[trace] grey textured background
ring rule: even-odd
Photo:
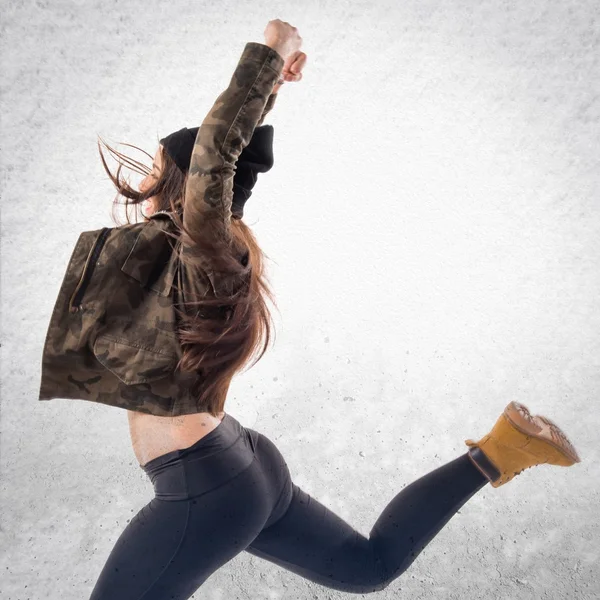
[[[269,271],[279,307],[276,344],[256,367],[234,380],[226,411],[271,438],[284,454],[297,484],[367,535],[381,510],[404,485],[466,451],[464,439],[486,434],[508,401],[517,400],[559,422],[574,441],[584,461],[570,469],[543,466],[529,470],[501,489],[486,487],[465,506],[381,598],[589,599],[598,597],[600,543],[598,454],[600,361],[599,70],[599,3],[595,0],[317,2],[41,1],[2,2],[1,218],[1,432],[2,554],[0,595],[8,600],[87,598],[105,560],[128,520],[152,497],[152,489],[131,451],[125,411],[68,399],[37,403],[43,339],[67,261],[80,231],[109,226],[114,191],[100,164],[95,139],[137,144],[154,155],[159,137],[183,126],[198,126],[219,93],[226,87],[247,40],[262,42],[266,22],[277,17],[298,27],[308,59],[303,82],[285,84],[268,122],[275,126],[275,168],[260,179],[245,214],[270,259]],[[206,581],[194,599],[332,599],[349,598],[243,552]]]

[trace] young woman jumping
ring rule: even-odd
[[[153,484],[155,495],[128,524],[109,555],[92,592],[91,600],[183,600],[191,597],[210,575],[244,550],[328,588],[354,593],[377,592],[392,584],[465,503],[488,483],[497,489],[525,469],[540,464],[571,466],[581,459],[560,428],[516,402],[509,403],[491,429],[477,441],[468,439],[466,452],[408,485],[391,499],[366,537],[293,483],[288,466],[274,443],[260,432],[243,426],[223,409],[230,380],[269,339],[268,288],[264,279],[262,253],[248,226],[241,220],[243,201],[232,201],[236,161],[272,106],[282,81],[300,81],[306,58],[297,29],[277,19],[265,28],[265,43],[247,42],[228,87],[219,97],[198,129],[184,128],[162,139],[154,158],[153,170],[143,181],[138,192],[111,175],[120,194],[136,203],[148,204],[147,222],[106,232],[75,255],[84,269],[68,289],[71,305],[70,335],[101,331],[93,341],[96,360],[76,360],[79,376],[65,373],[64,386],[78,384],[78,396],[127,409],[135,457]],[[143,242],[174,225],[178,234],[176,244],[164,255]],[[177,314],[177,348],[166,316]],[[173,372],[187,375],[188,388],[174,376]],[[176,355],[180,361],[167,368]]]

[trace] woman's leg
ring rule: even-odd
[[[283,504],[280,511],[246,550],[322,585],[347,592],[362,593],[382,590],[407,569],[419,554],[460,508],[489,481],[496,487],[503,485],[524,470],[540,464],[571,466],[582,461],[572,443],[561,428],[544,416],[531,414],[527,407],[514,401],[509,403],[490,432],[478,441],[466,440],[469,451],[412,483],[394,497],[377,520],[367,539],[324,506],[293,484],[290,502]]]
[[[382,590],[407,569],[418,555],[461,507],[488,482],[465,454],[422,477],[405,488],[394,497],[378,518],[367,539],[334,513],[294,484],[291,502],[285,514],[272,525],[261,532],[246,551],[329,588],[355,593],[365,593]]]

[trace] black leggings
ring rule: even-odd
[[[367,539],[334,513],[293,483],[286,462],[276,447],[266,436],[242,425],[228,413],[213,431],[189,448],[173,451],[152,460],[143,466],[154,486],[155,497],[134,516],[118,539],[101,573],[89,600],[182,600],[190,598],[209,576],[243,550],[326,587],[351,593],[365,593],[383,590],[406,570],[425,547],[469,498],[488,482],[472,464],[466,453],[407,486],[391,500],[375,523]]]

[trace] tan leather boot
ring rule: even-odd
[[[541,464],[548,464],[564,466],[570,466],[581,461],[573,445],[558,426],[543,416],[532,416],[526,406],[516,402],[510,402],[490,432],[477,442],[469,439],[464,442],[470,447],[468,454],[472,462],[490,482],[492,486],[496,488],[506,483],[523,470]]]

